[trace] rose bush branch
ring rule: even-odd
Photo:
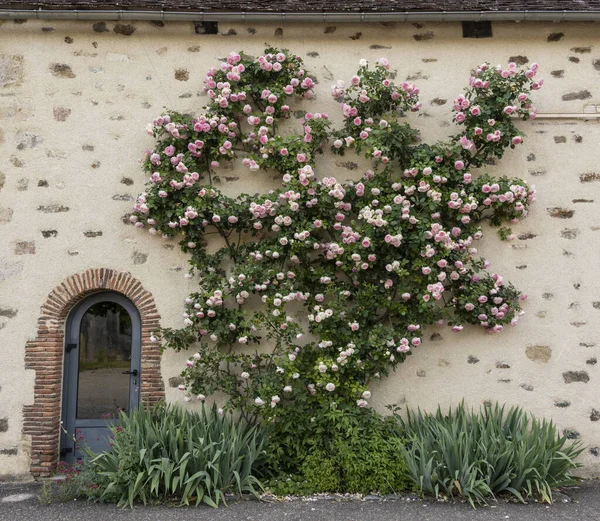
[[[180,248],[190,256],[190,277],[198,277],[198,289],[185,300],[183,329],[165,329],[160,333],[165,347],[179,350],[197,346],[184,371],[186,399],[224,391],[230,398],[228,406],[270,421],[294,411],[336,406],[367,406],[371,395],[369,383],[388,374],[420,345],[425,327],[446,322],[457,332],[466,324],[477,324],[493,334],[518,321],[523,295],[499,275],[488,272],[474,245],[483,236],[482,221],[499,227],[525,218],[536,191],[521,179],[471,172],[524,141],[513,120],[536,116],[529,95],[543,83],[534,81],[538,65],[520,71],[513,63],[504,68],[484,64],[473,71],[467,90],[453,102],[454,120],[461,131],[447,140],[433,145],[422,143],[418,131],[405,122],[405,114],[420,109],[419,89],[408,81],[396,84],[387,59],[382,58],[371,67],[364,59],[347,86],[341,81],[332,87],[332,95],[339,101],[343,120],[341,128],[333,130],[327,113],[305,113],[298,133],[282,135],[278,132],[297,98],[312,98],[315,82],[306,71],[301,58],[286,50],[268,49],[257,59],[233,52],[206,76],[205,87],[211,101],[199,118],[170,112],[154,120],[147,131],[157,139],[156,147],[148,152],[143,166],[151,179],[135,206],[131,221],[153,234],[179,239]],[[262,194],[227,197],[212,182],[219,170],[240,155],[251,176],[264,169],[281,174],[281,188]],[[319,169],[317,159],[327,145],[337,154],[356,153],[372,161],[372,166],[358,182],[341,182]],[[207,235],[216,232],[225,244],[213,254],[206,251]],[[510,230],[501,228],[501,237],[510,239]]]

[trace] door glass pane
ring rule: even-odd
[[[122,373],[131,369],[132,325],[130,316],[121,305],[111,302],[102,302],[92,306],[83,316],[80,329],[77,419],[96,419],[118,416],[118,410],[128,411],[129,407],[130,375]]]

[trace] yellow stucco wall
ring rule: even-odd
[[[232,49],[257,55],[267,44],[285,47],[305,57],[306,64],[319,80],[316,102],[304,102],[303,107],[328,112],[338,124],[342,118],[328,91],[334,79],[350,77],[360,58],[388,57],[401,78],[409,77],[421,87],[422,112],[409,118],[428,142],[452,134],[451,101],[462,91],[471,68],[483,61],[506,64],[511,56],[540,63],[545,85],[534,97],[540,113],[582,113],[586,104],[600,104],[600,32],[597,24],[495,23],[491,39],[463,39],[460,24],[264,25],[219,24],[220,35],[196,35],[192,23],[130,22],[130,29],[111,22],[94,26],[94,22],[0,22],[0,428],[0,478],[28,475],[28,440],[22,436],[22,407],[33,400],[33,372],[24,370],[24,343],[35,335],[39,309],[49,292],[68,276],[94,266],[129,271],[154,295],[164,326],[181,326],[182,301],[194,285],[182,277],[188,264],[179,249],[121,222],[145,181],[139,162],[145,149],[154,145],[143,128],[165,108],[198,113],[206,100],[202,91],[204,72]],[[503,244],[490,234],[479,250],[493,261],[493,268],[530,295],[520,326],[490,337],[475,327],[457,335],[444,328],[428,330],[425,343],[390,377],[373,390],[377,406],[394,403],[427,409],[458,403],[463,397],[476,408],[487,399],[522,405],[539,416],[550,417],[589,446],[581,457],[584,475],[598,474],[600,463],[600,368],[595,362],[600,353],[600,170],[599,163],[600,125],[597,121],[541,119],[519,124],[528,140],[488,171],[523,176],[538,187],[538,201],[527,220],[514,229],[521,239]],[[277,186],[270,175],[237,168],[223,173],[223,189],[228,193],[252,192]],[[168,352],[163,357],[162,370],[169,400],[182,401],[184,394],[168,385],[168,379],[179,374],[187,355]],[[327,155],[318,171],[344,179],[362,174]],[[575,211],[569,219],[554,218],[546,209],[558,207]],[[569,371],[584,372],[590,381],[569,383]],[[40,207],[65,206],[69,211],[45,213]],[[563,100],[570,92],[583,99]]]

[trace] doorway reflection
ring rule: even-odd
[[[79,364],[77,406],[77,419],[91,419],[117,417],[120,410],[129,411],[130,375],[122,373],[131,369],[132,323],[129,313],[119,304],[112,302],[101,302],[92,306],[83,316],[80,328],[79,349]]]

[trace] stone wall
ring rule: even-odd
[[[302,107],[329,112],[337,123],[341,119],[328,91],[333,79],[349,78],[360,58],[388,57],[401,76],[419,84],[424,109],[410,121],[422,131],[424,140],[432,142],[452,133],[451,102],[465,84],[471,67],[487,59],[493,63],[538,61],[547,84],[534,97],[541,113],[582,113],[587,104],[600,104],[600,35],[595,24],[493,23],[493,39],[463,39],[460,24],[254,25],[219,24],[217,28],[194,23],[9,21],[0,23],[0,313],[0,479],[29,476],[32,442],[30,433],[24,434],[24,413],[34,405],[35,368],[25,365],[25,349],[36,338],[41,308],[50,292],[68,278],[91,268],[107,268],[130,273],[152,294],[163,326],[181,326],[182,300],[194,285],[183,278],[187,262],[175,244],[150,237],[127,224],[126,215],[145,181],[138,162],[152,142],[143,127],[165,108],[198,113],[206,100],[202,91],[204,72],[231,49],[257,54],[268,44],[285,47],[306,57],[307,66],[318,77],[317,100]],[[492,338],[473,328],[456,335],[445,329],[430,329],[425,343],[395,373],[373,390],[378,404],[395,403],[428,409],[465,400],[476,407],[490,399],[524,406],[538,415],[553,418],[564,432],[587,443],[582,474],[595,475],[600,469],[600,271],[600,171],[597,161],[600,125],[596,120],[540,119],[519,124],[528,140],[488,171],[521,175],[537,185],[539,198],[529,218],[515,229],[518,239],[504,244],[493,237],[483,242],[481,251],[505,277],[530,295],[521,325]],[[277,185],[270,175],[236,168],[222,173],[222,188],[229,193],[253,192]],[[186,354],[167,353],[162,357],[162,375],[169,400],[182,401],[184,395],[175,388]],[[327,155],[320,169],[341,179],[360,176],[363,164],[347,156],[341,161]]]

